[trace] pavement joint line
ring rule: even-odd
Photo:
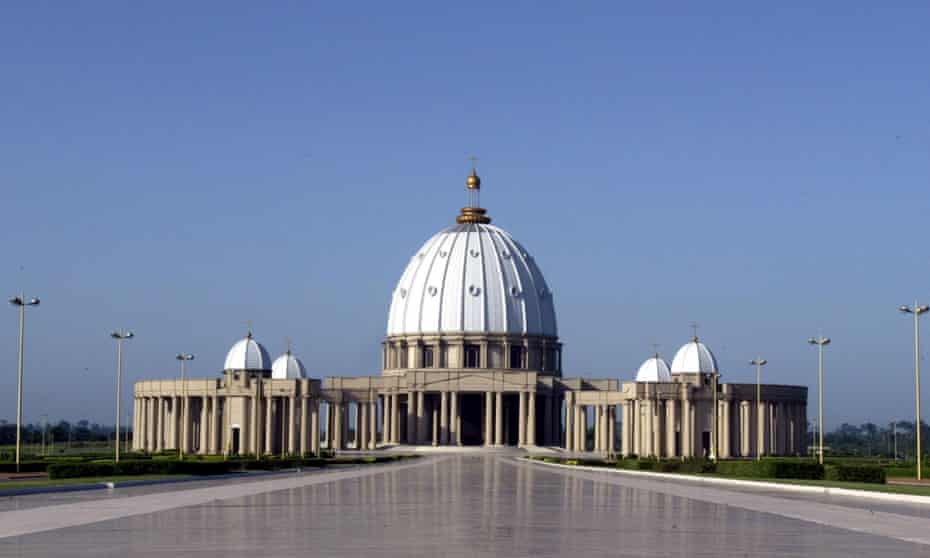
[[[249,482],[131,496],[117,499],[106,498],[0,512],[0,539],[96,523],[179,508],[291,489],[374,475],[433,464],[449,458],[436,456],[379,465],[371,465],[345,470],[290,477],[266,478]]]
[[[547,463],[519,458],[511,461],[514,466],[532,466],[560,470],[593,482],[608,482],[631,488],[655,492],[674,497],[685,498],[785,517],[836,528],[886,537],[923,545],[930,545],[930,533],[927,528],[928,523],[925,517],[911,516],[813,501],[807,501],[800,505],[797,501],[764,494],[756,494],[719,488],[702,486],[697,483],[668,484],[667,480],[688,481],[677,475],[657,473],[643,475],[644,471],[627,471],[600,467],[580,466]],[[626,475],[621,473],[637,473],[634,475]],[[635,477],[641,477],[638,481],[634,481]]]
[[[526,461],[547,466],[596,471],[605,471],[633,476],[639,476],[675,480],[686,482],[740,486],[754,488],[763,488],[795,492],[802,492],[820,495],[875,499],[903,503],[930,505],[930,496],[900,494],[822,486],[801,485],[786,483],[777,483],[740,479],[732,479],[643,471],[639,471],[615,468],[549,463],[526,459]]]

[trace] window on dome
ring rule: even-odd
[[[520,369],[524,368],[523,360],[524,354],[524,347],[518,345],[510,346],[509,364],[509,368],[514,369]]]
[[[477,345],[465,345],[464,350],[464,364],[465,368],[478,368],[480,364],[480,347]]]
[[[431,346],[424,346],[422,350],[422,368],[434,368],[434,348]]]

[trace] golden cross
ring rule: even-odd
[[[693,336],[696,341],[698,337],[698,333],[699,325],[697,322],[692,322],[690,325],[693,331]]]
[[[476,169],[476,163],[478,159],[476,156],[473,155],[468,158],[472,163],[472,170],[475,171]]]
[[[660,344],[654,343],[652,343],[651,346],[653,347],[654,353],[657,357],[659,354],[658,349],[660,346]]]

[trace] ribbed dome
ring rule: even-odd
[[[715,373],[718,371],[717,362],[713,354],[705,345],[694,338],[692,341],[686,344],[679,349],[674,358],[671,367],[671,373]]]
[[[289,351],[276,359],[272,365],[272,379],[301,379],[306,378],[306,370],[302,362]]]
[[[672,377],[668,363],[657,355],[648,359],[640,366],[635,379],[636,382],[672,382]]]
[[[467,223],[450,227],[438,233],[426,242],[411,260],[394,291],[388,321],[387,335],[433,333],[494,333],[557,336],[557,327],[552,294],[531,255],[505,231],[493,225],[478,223]]]
[[[271,365],[271,359],[268,353],[264,347],[254,339],[250,333],[247,337],[235,343],[228,353],[225,361],[224,370],[243,370],[266,371],[270,369]]]

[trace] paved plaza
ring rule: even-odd
[[[339,470],[272,475],[248,480],[208,481],[100,491],[0,498],[0,556],[134,556],[263,557],[352,556],[754,556],[930,556],[930,509],[926,506],[883,503],[785,493],[771,490],[728,489],[609,473],[572,470],[521,461],[512,453],[428,456],[413,462]]]

